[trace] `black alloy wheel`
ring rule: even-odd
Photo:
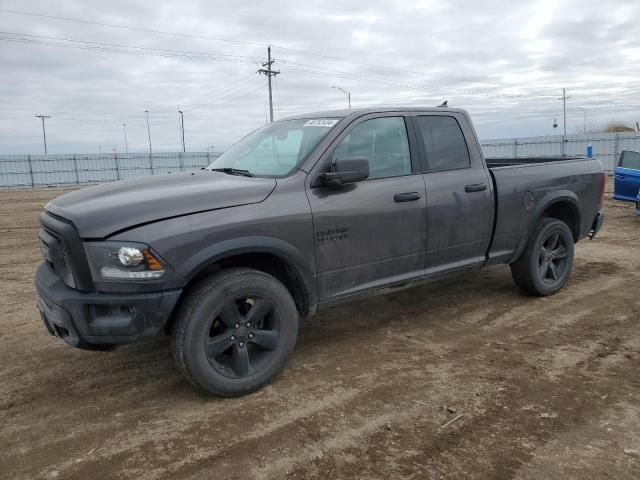
[[[560,235],[560,233],[552,231],[542,243],[540,250],[538,268],[538,272],[542,281],[552,285],[564,277],[568,264],[567,256],[568,252],[565,241]]]
[[[230,299],[222,305],[218,313],[212,318],[208,336],[203,339],[205,351],[210,364],[222,374],[234,378],[244,377],[253,372],[259,371],[272,357],[280,342],[280,330],[278,314],[274,310],[274,305],[267,299],[256,296],[244,297]]]
[[[557,293],[568,282],[572,269],[574,253],[574,237],[568,225],[559,219],[543,217],[539,220],[529,238],[526,246],[518,259],[511,264],[512,277],[517,286],[527,294],[535,296],[545,296]]]
[[[188,292],[177,308],[172,329],[172,351],[178,369],[193,385],[211,394],[226,397],[238,396],[252,392],[272,381],[284,368],[296,342],[298,325],[298,312],[291,294],[279,280],[262,271],[248,268],[230,268],[222,270],[203,280]]]

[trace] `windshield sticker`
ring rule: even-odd
[[[330,128],[334,126],[334,125],[338,123],[338,120],[332,119],[314,119],[316,120],[311,120],[307,121],[304,125],[304,127],[321,127]]]

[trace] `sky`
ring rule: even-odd
[[[178,107],[183,111],[186,151],[221,151],[266,122],[268,113],[267,77],[257,73],[266,59],[268,45],[272,45],[273,67],[279,71],[273,86],[275,120],[296,114],[347,107],[347,98],[338,88],[351,93],[352,108],[383,106],[433,106],[447,100],[449,105],[469,110],[481,139],[562,134],[562,88],[567,91],[567,134],[600,128],[611,119],[634,124],[640,117],[640,4],[637,0],[544,0],[517,2],[512,0],[386,1],[315,1],[225,2],[189,0],[178,2],[59,0],[55,1],[0,0],[0,154],[43,153],[42,123],[35,115],[51,115],[46,121],[48,153],[146,152],[149,148],[146,114],[147,109],[153,151],[180,151],[181,141]]]

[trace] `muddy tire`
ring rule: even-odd
[[[542,218],[536,226],[525,249],[516,262],[511,264],[512,276],[516,285],[526,293],[535,296],[544,296],[553,295],[563,288],[569,279],[573,263],[574,253],[574,242],[572,234],[568,226],[562,221],[552,218]]]
[[[295,345],[298,326],[298,314],[295,303],[285,286],[275,278],[261,271],[247,268],[233,268],[218,272],[197,285],[180,304],[172,330],[172,353],[178,369],[193,385],[206,392],[223,397],[240,396],[256,390],[270,382],[282,371]]]

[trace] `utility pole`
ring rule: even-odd
[[[42,122],[43,135],[44,147],[44,152],[46,156],[47,154],[46,131],[45,128],[45,119],[47,119],[51,118],[50,115],[35,115],[36,118],[40,118]]]
[[[126,130],[126,123],[123,123],[124,138],[125,144],[125,153],[129,154],[128,153],[128,146]]]
[[[332,86],[331,88],[337,89],[338,90],[346,96],[348,100],[348,105],[349,111],[351,108],[351,96],[350,92],[347,91],[338,86]]]
[[[562,100],[563,102],[563,118],[564,136],[566,137],[567,132],[566,127],[566,100],[570,99],[572,97],[566,95],[566,90],[564,87],[562,90],[562,96],[557,100]]]
[[[150,132],[149,117],[149,110],[145,110],[146,115],[146,119],[148,132],[148,139],[149,145],[150,157],[152,154],[152,148]]]
[[[182,144],[183,152],[186,152],[185,143],[184,125],[183,116],[183,112],[178,106],[178,112],[180,116],[181,131],[182,137]]]
[[[281,73],[280,71],[276,71],[272,69],[272,65],[276,61],[271,58],[271,47],[269,44],[268,49],[268,58],[267,62],[262,64],[263,68],[257,71],[267,76],[268,80],[269,107],[270,117],[270,122],[273,122],[273,112],[272,89],[272,78]]]

